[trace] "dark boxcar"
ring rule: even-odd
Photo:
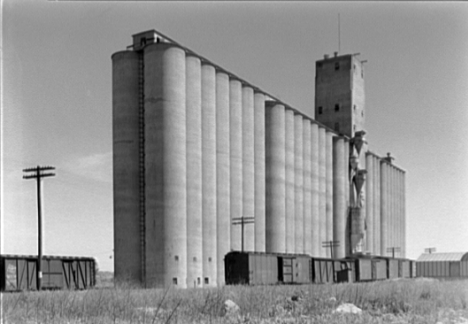
[[[246,252],[239,252],[235,251],[228,253],[225,257],[225,278],[226,284],[244,284],[257,285],[274,284],[278,282],[278,267],[277,256],[273,254]]]
[[[71,257],[44,256],[42,262],[42,289],[86,289],[95,285],[95,260],[91,258]],[[37,290],[37,257],[33,256],[0,255],[0,291],[6,291]]]
[[[335,276],[334,261],[330,259],[318,258],[312,258],[313,268],[313,283],[335,283]]]

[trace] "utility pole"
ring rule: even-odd
[[[254,223],[254,217],[249,217],[241,216],[243,217],[233,218],[232,220],[232,224],[235,225],[241,225],[241,252],[244,252],[244,225]]]
[[[434,252],[436,252],[436,248],[434,247],[432,248],[425,248],[425,253],[432,254]]]
[[[392,252],[392,258],[395,258],[395,252],[400,252],[400,247],[389,247],[388,249],[387,247],[387,252]]]
[[[23,175],[23,179],[36,179],[37,187],[37,195],[38,217],[38,248],[37,271],[37,289],[39,292],[42,288],[42,196],[41,191],[42,183],[41,179],[47,177],[51,177],[56,175],[53,173],[44,173],[44,171],[55,170],[55,168],[50,166],[41,167],[39,166],[22,170],[27,174]]]
[[[326,241],[322,242],[322,247],[325,248],[330,248],[331,253],[331,257],[332,259],[334,258],[333,247],[338,247],[340,245],[339,242],[340,241]]]

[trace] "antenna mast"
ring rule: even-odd
[[[338,14],[338,53],[340,53],[340,14]]]

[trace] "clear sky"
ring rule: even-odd
[[[3,175],[2,254],[37,254],[36,188],[33,180],[22,180],[22,169],[39,165],[55,165],[57,177],[44,180],[45,243],[44,254],[95,256],[102,270],[113,270],[112,141],[111,55],[131,44],[131,34],[155,28],[182,44],[305,113],[313,112],[315,61],[338,50],[338,13],[341,18],[341,54],[361,53],[360,58],[368,61],[365,66],[366,98],[366,127],[370,150],[382,155],[391,152],[396,158],[396,164],[407,170],[407,248],[409,257],[416,258],[428,247],[436,247],[439,252],[468,251],[468,3],[320,2],[124,2],[19,1],[7,0],[3,2]]]

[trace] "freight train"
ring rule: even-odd
[[[242,252],[234,251],[227,254],[225,258],[225,276],[226,284],[231,285],[237,284],[256,285],[331,283],[375,281],[379,280],[401,278],[414,278],[414,261],[406,259],[400,259],[376,256],[360,256],[342,259],[317,258],[302,254],[263,253],[255,252]]]
[[[84,257],[74,257],[44,256],[42,259],[42,289],[52,290],[59,289],[74,289],[81,290],[90,288],[95,286],[96,280],[96,262],[94,258]],[[0,291],[10,291],[37,290],[37,256],[4,255],[0,255]]]

